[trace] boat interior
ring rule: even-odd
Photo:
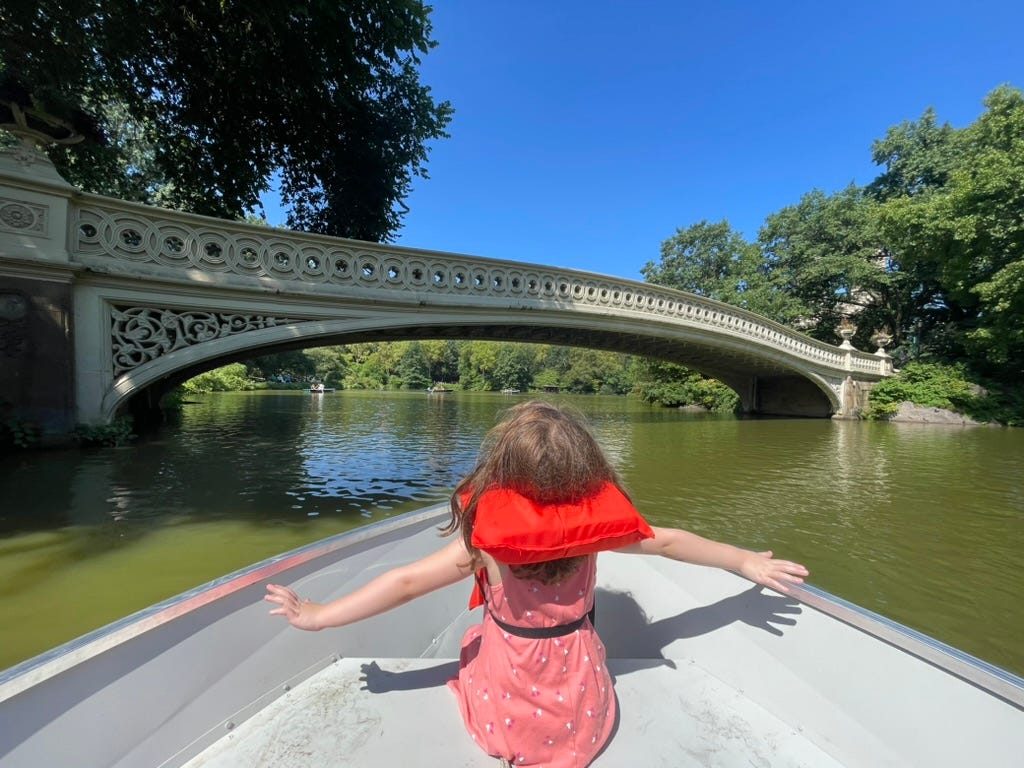
[[[443,545],[436,528],[448,518],[444,505],[354,530],[266,561],[150,608],[0,674],[0,764],[5,768],[60,766],[235,768],[311,766],[495,766],[466,733],[446,681],[456,674],[461,635],[481,616],[466,609],[469,580],[352,626],[309,634],[289,627],[262,599],[267,582],[287,583],[305,597],[327,602],[390,568],[412,561]],[[598,558],[597,629],[607,649],[620,710],[615,734],[593,766],[1020,766],[1024,748],[1024,680],[809,586],[785,596],[753,585],[735,574],[642,556],[603,552]]]

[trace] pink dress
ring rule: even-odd
[[[502,584],[484,586],[486,602],[483,624],[471,627],[463,637],[459,676],[448,683],[456,695],[466,727],[473,739],[490,755],[507,758],[513,765],[549,768],[582,768],[590,763],[607,742],[615,721],[615,701],[603,646],[589,621],[573,632],[559,637],[532,639],[505,632],[492,618],[491,611],[506,624],[525,627],[550,627],[569,623],[585,615],[593,605],[596,574],[596,556],[589,556],[576,573],[553,585],[516,578],[505,569]]]

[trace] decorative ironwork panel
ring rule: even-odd
[[[216,339],[271,327],[293,324],[304,321],[290,318],[197,311],[178,311],[170,309],[145,307],[113,307],[111,311],[112,359],[114,377],[119,376],[175,350]]]

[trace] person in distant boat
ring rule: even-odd
[[[784,593],[809,573],[803,565],[706,539],[681,529],[650,527],[632,505],[617,475],[580,414],[560,406],[534,400],[511,408],[505,419],[486,435],[476,466],[457,486],[450,500],[451,519],[443,534],[461,534],[434,554],[381,575],[351,593],[324,605],[302,600],[291,588],[270,584],[265,599],[277,605],[269,613],[282,616],[296,627],[310,631],[345,625],[373,616],[443,587],[475,576],[471,606],[484,605],[483,622],[469,629],[463,639],[458,676],[449,682],[469,734],[482,749],[507,765],[576,768],[590,764],[608,742],[616,717],[616,703],[602,645],[593,621],[597,552],[607,550],[652,555],[735,571],[757,583]]]

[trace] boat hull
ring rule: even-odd
[[[326,728],[334,738],[320,757],[298,750],[295,764],[278,757],[266,765],[373,765],[417,751],[417,766],[491,765],[465,734],[443,681],[454,671],[462,634],[480,615],[465,608],[469,585],[456,585],[359,624],[317,633],[298,632],[268,613],[262,598],[266,582],[292,584],[302,595],[321,602],[345,593],[389,568],[414,560],[441,545],[436,528],[447,519],[446,507],[438,506],[331,538],[253,566],[130,617],[0,674],[0,764],[6,768],[36,768],[43,765],[164,766],[262,765],[229,750],[232,744],[252,747],[282,724],[256,727],[282,705],[288,730],[326,718],[303,739],[307,746]],[[817,590],[801,589],[786,597],[761,589],[732,574],[645,557],[606,553],[600,555],[596,622],[614,672],[621,713],[619,731],[596,765],[681,765],[680,749],[713,756],[693,764],[742,765],[755,752],[774,765],[956,765],[1017,766],[1024,751],[1024,681]],[[423,713],[415,724],[385,717],[404,708]],[[362,726],[344,725],[353,710],[368,714]],[[311,701],[309,713],[295,716],[296,701]],[[326,700],[310,696],[313,689],[328,691]]]

